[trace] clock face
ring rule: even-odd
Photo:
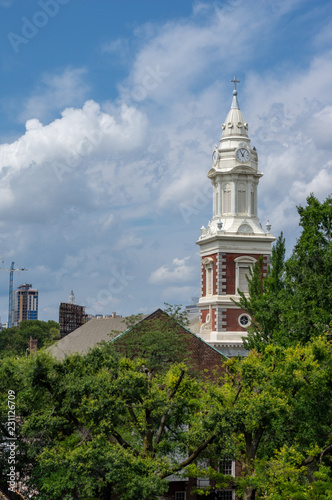
[[[216,149],[213,153],[212,158],[214,164],[216,164],[218,159],[218,152]]]
[[[250,156],[249,153],[249,151],[245,148],[239,148],[236,152],[236,157],[239,162],[244,163],[248,161]]]

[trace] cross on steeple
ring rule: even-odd
[[[234,83],[234,90],[238,90],[236,88],[236,84],[241,82],[235,78],[237,77],[235,75],[233,80],[230,80],[230,82]]]

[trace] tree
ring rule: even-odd
[[[43,352],[30,359],[23,359],[17,370],[10,370],[5,359],[0,369],[6,370],[6,381],[1,390],[5,399],[7,387],[13,387],[17,395],[17,405],[20,409],[21,424],[18,430],[22,473],[30,477],[31,488],[38,489],[40,499],[87,498],[109,499],[113,495],[119,495],[123,500],[156,498],[169,487],[165,477],[183,469],[198,458],[218,438],[213,418],[218,404],[218,387],[205,380],[200,380],[184,362],[188,354],[183,348],[183,340],[175,329],[174,319],[164,316],[151,323],[153,317],[135,326],[136,349],[128,331],[116,343],[100,345],[85,356],[71,356],[60,362]],[[160,340],[163,350],[159,356],[155,343]],[[128,347],[122,340],[128,335]],[[124,348],[128,357],[122,357]],[[166,331],[169,341],[166,345]]]
[[[332,198],[328,197],[322,204],[314,196],[310,195],[307,199],[307,207],[298,207],[302,232],[289,259],[285,263],[285,242],[282,233],[272,249],[271,262],[266,278],[262,279],[263,264],[261,259],[250,272],[249,281],[249,297],[240,291],[240,300],[234,302],[252,316],[252,323],[248,330],[248,338],[243,341],[248,350],[255,348],[259,351],[263,351],[269,342],[284,346],[295,345],[299,342],[304,343],[328,331],[332,324],[332,242],[331,238],[332,218]]]
[[[54,342],[59,338],[59,324],[51,320],[46,322],[38,320],[25,320],[20,323],[18,327],[11,328],[2,330],[0,333],[0,357],[9,356],[21,356],[26,355],[27,349],[29,348],[30,338],[38,339],[38,349],[51,345]]]
[[[302,480],[308,471],[309,464],[318,468],[321,461],[321,473],[326,475],[320,477],[329,492],[332,471],[323,466],[329,466],[332,449],[332,405],[331,401],[332,379],[332,357],[331,346],[326,338],[318,338],[304,346],[291,346],[287,348],[269,345],[262,354],[254,350],[244,359],[231,359],[225,363],[227,373],[220,391],[220,405],[217,411],[216,422],[228,422],[228,432],[232,435],[234,446],[234,458],[242,464],[242,473],[237,482],[239,497],[248,500],[263,498],[267,490],[273,491],[273,474],[274,460],[280,461],[291,467],[299,466],[298,481]],[[297,456],[302,456],[305,463],[293,462],[293,454],[287,456],[282,450],[291,448],[295,443]],[[314,485],[314,477],[307,480],[308,492],[318,488],[318,484]],[[261,474],[267,463],[271,474]],[[280,485],[287,475],[283,473],[278,480]],[[313,447],[316,451],[314,456],[309,456]],[[303,498],[294,496],[284,497],[279,498]],[[279,497],[270,496],[271,500]]]
[[[249,294],[247,295],[239,290],[240,301],[232,301],[251,315],[252,322],[248,329],[248,334],[247,338],[243,338],[244,347],[248,350],[255,349],[260,352],[264,351],[266,345],[275,342],[279,335],[285,303],[287,300],[285,293],[285,241],[282,232],[272,249],[270,263],[266,276],[263,280],[263,261],[262,256],[259,260],[249,271],[248,286]]]
[[[307,199],[306,207],[299,206],[298,210],[302,232],[290,258],[286,264],[286,286],[289,306],[284,315],[284,330],[293,340],[304,342],[328,330],[332,320],[332,199],[330,195],[322,204],[311,194]]]

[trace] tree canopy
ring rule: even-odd
[[[266,278],[262,279],[262,260],[250,271],[249,288],[249,297],[240,291],[240,300],[235,303],[248,312],[252,318],[252,323],[248,330],[248,339],[244,342],[248,350],[255,348],[260,351],[270,342],[285,346],[308,342],[312,339],[329,331],[332,324],[332,242],[331,238],[332,216],[332,198],[328,197],[324,202],[320,202],[311,194],[307,199],[307,205],[298,207],[302,232],[289,259],[285,260],[285,240],[281,234],[272,249],[271,262]]]
[[[0,357],[9,356],[21,356],[26,354],[26,350],[29,348],[30,336],[34,339],[38,339],[38,349],[50,345],[60,338],[59,329],[59,324],[55,321],[25,320],[20,323],[18,327],[14,327],[0,331]]]

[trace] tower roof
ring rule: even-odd
[[[225,122],[222,126],[222,139],[231,137],[235,137],[242,136],[248,138],[248,125],[245,121],[241,112],[237,97],[238,93],[236,87],[236,83],[240,83],[237,79],[235,75],[233,80],[230,81],[234,83],[233,97],[230,110],[226,118]]]

